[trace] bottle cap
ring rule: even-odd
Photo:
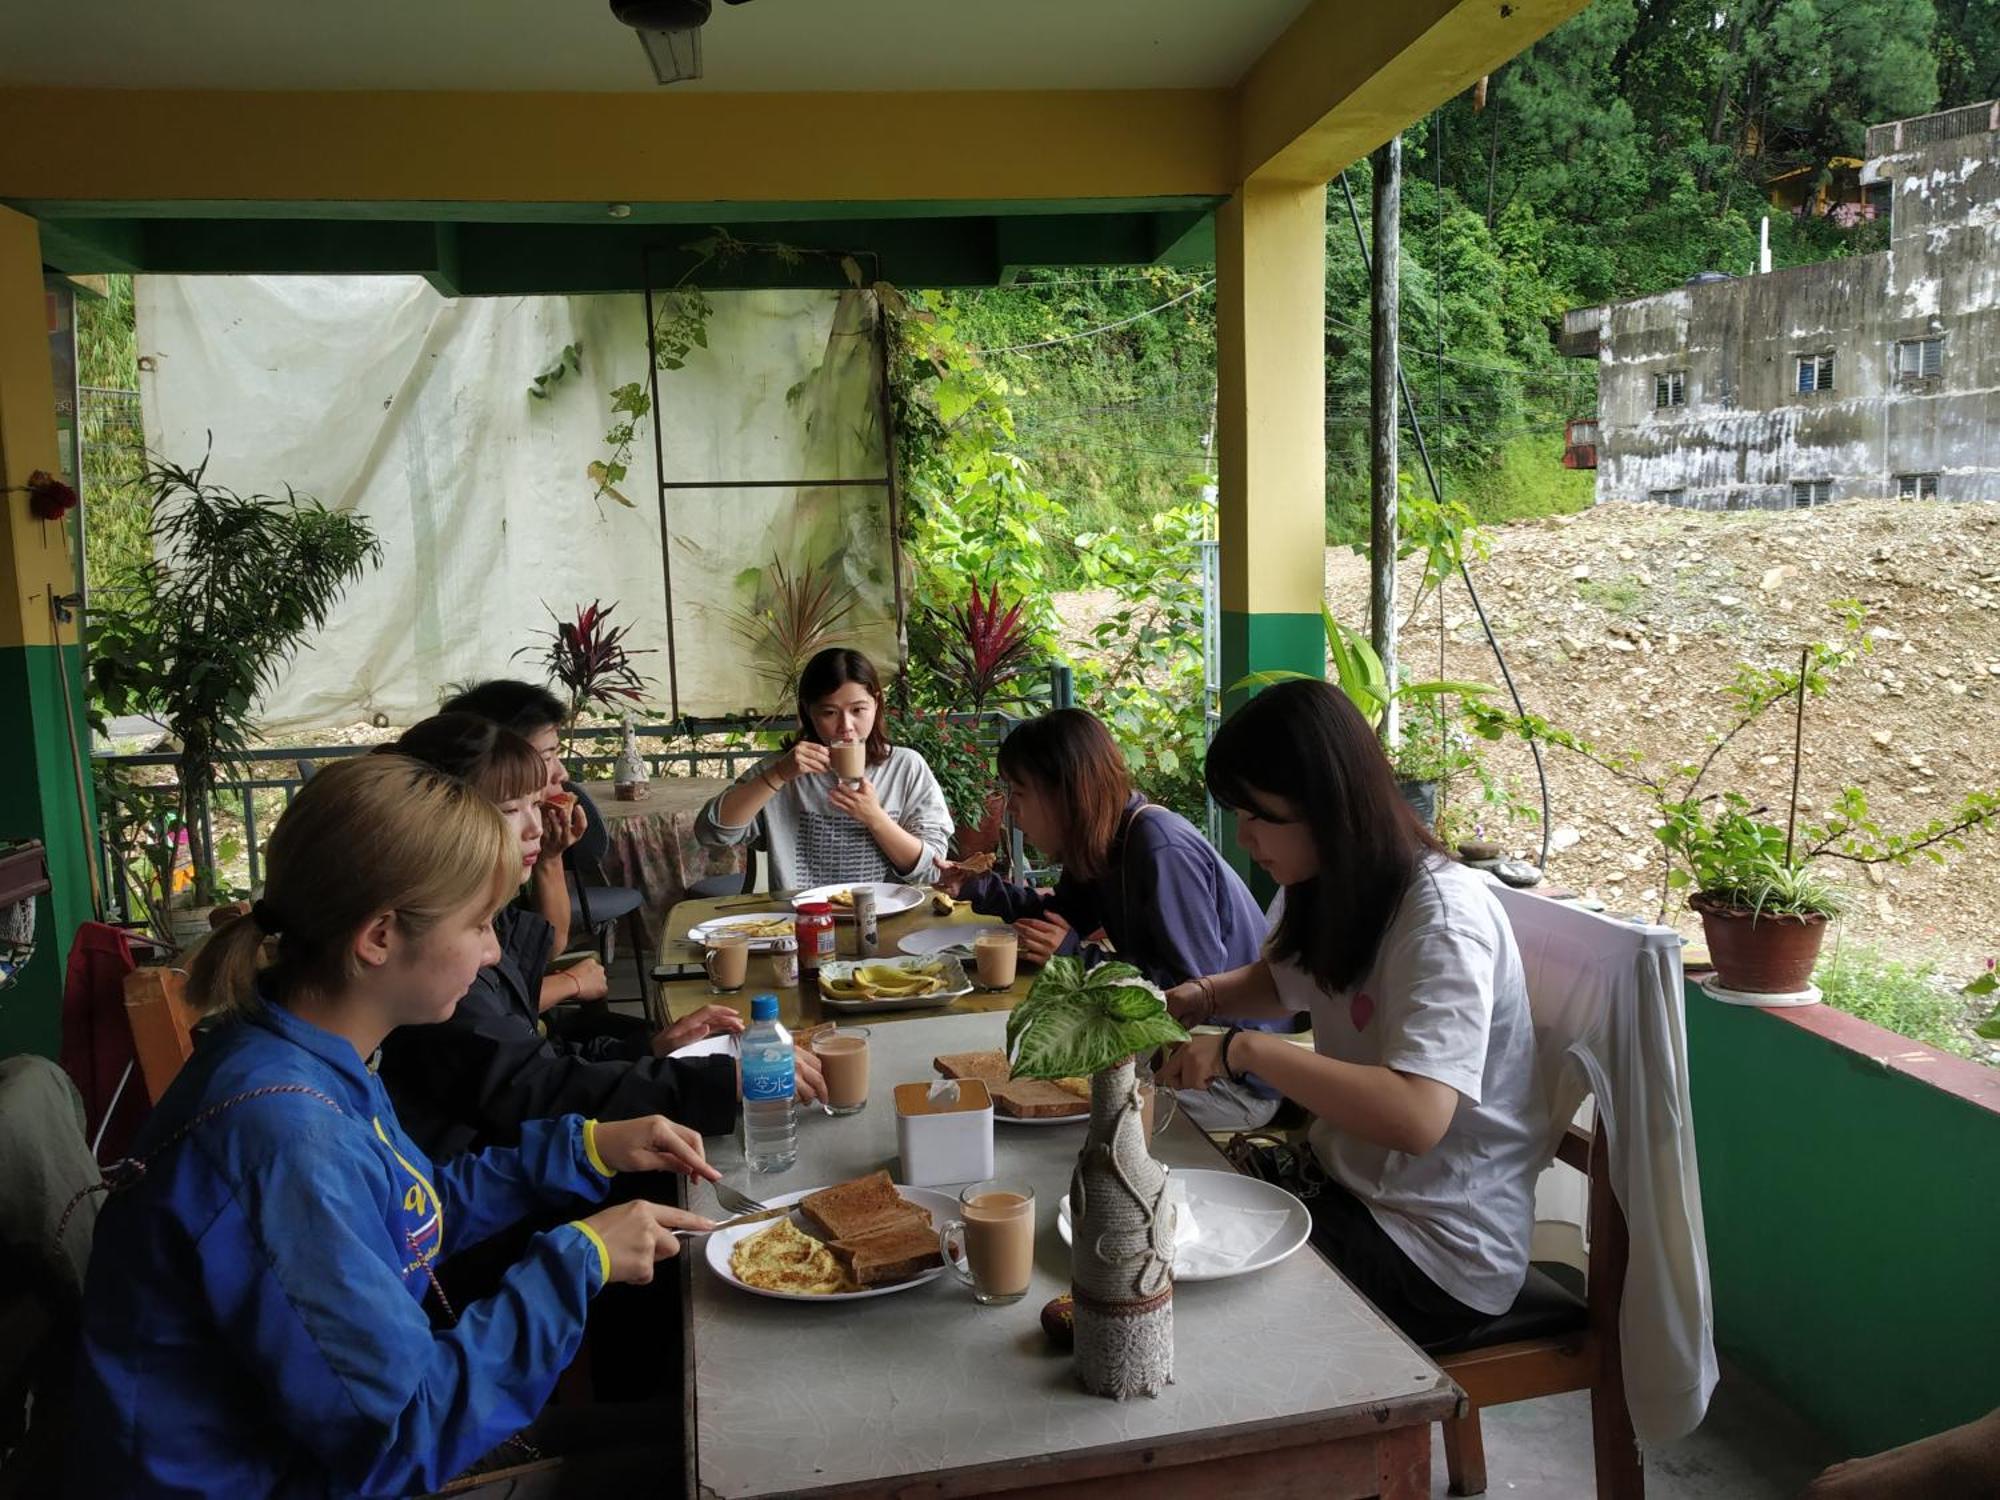
[[[833,910],[831,903],[814,901],[797,903],[796,909],[800,914],[809,915],[824,915],[831,914]]]
[[[761,994],[754,997],[752,1004],[752,1020],[757,1021],[777,1019],[779,1014],[778,998],[773,994]]]

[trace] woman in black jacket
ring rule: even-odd
[[[438,1026],[397,1029],[383,1045],[380,1072],[407,1132],[434,1158],[517,1141],[522,1122],[575,1112],[607,1120],[659,1113],[709,1136],[733,1129],[739,1092],[734,1060],[725,1056],[678,1060],[665,1054],[714,1032],[742,1030],[742,1019],[730,1007],[709,1006],[649,1039],[599,1036],[570,1040],[550,1036],[539,1018],[554,932],[542,915],[509,905],[495,918],[501,958],[483,970],[448,1020]],[[463,779],[496,805],[521,837],[524,876],[541,845],[546,774],[541,758],[523,738],[475,714],[437,715],[411,728],[390,749]],[[820,1082],[807,1053],[797,1059],[801,1095],[816,1098]]]

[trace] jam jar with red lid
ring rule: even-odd
[[[822,963],[836,957],[836,931],[832,905],[826,902],[805,902],[796,907],[795,930],[797,941],[799,970],[802,977],[816,977]]]

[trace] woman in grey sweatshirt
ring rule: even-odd
[[[830,648],[813,657],[801,675],[797,699],[800,733],[785,750],[758,763],[704,807],[695,825],[698,841],[713,848],[741,845],[761,826],[773,890],[795,891],[821,885],[874,881],[927,883],[945,856],[954,825],[941,788],[922,756],[907,748],[890,746],[884,732],[885,704],[877,672],[865,654],[845,648]],[[830,746],[853,741],[866,745],[866,770],[860,782],[842,782],[833,775]]]

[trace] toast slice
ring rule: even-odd
[[[960,1080],[976,1078],[991,1085],[1007,1083],[1012,1074],[1005,1052],[994,1050],[938,1055],[934,1059],[933,1068],[945,1078]]]
[[[823,1189],[802,1199],[798,1207],[809,1225],[828,1241],[853,1240],[903,1224],[928,1225],[929,1217],[925,1210],[899,1196],[886,1169]]]
[[[1010,1079],[988,1087],[998,1113],[1018,1118],[1051,1118],[1088,1114],[1090,1107],[1089,1101],[1051,1081],[1036,1079]]]
[[[855,1238],[831,1240],[826,1247],[856,1286],[864,1288],[903,1281],[943,1264],[938,1240],[927,1213],[911,1204],[917,1217]]]

